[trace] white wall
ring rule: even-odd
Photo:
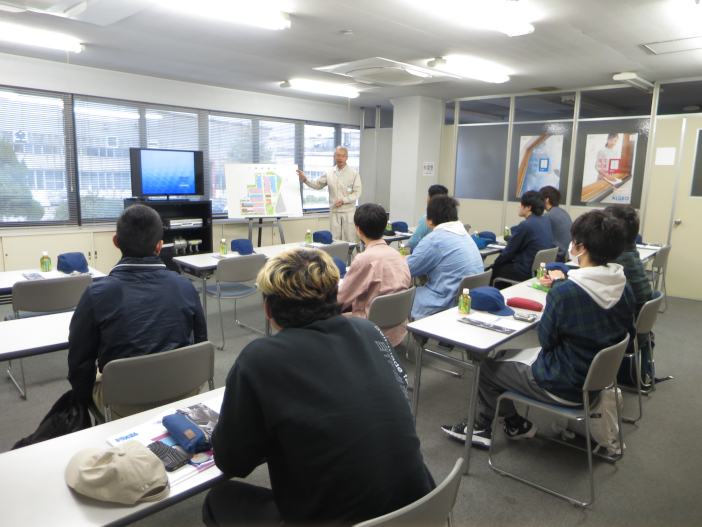
[[[10,86],[153,103],[201,109],[294,119],[338,123],[358,124],[359,114],[353,111],[349,116],[347,104],[340,104],[312,101],[303,99],[209,86],[99,69],[0,53],[0,84]]]

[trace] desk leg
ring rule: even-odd
[[[206,273],[201,275],[202,281],[202,305],[205,318],[206,321],[207,319],[207,293],[206,289],[207,283],[207,277]]]
[[[463,474],[468,475],[470,460],[470,450],[472,446],[472,431],[475,418],[475,413],[478,401],[478,391],[481,361],[474,360],[473,363],[474,371],[470,402],[469,403],[467,423],[468,423],[468,428],[466,432],[465,452],[464,457],[465,461]]]
[[[417,342],[411,335],[415,351],[415,364],[414,385],[412,409],[413,421],[416,429],[416,422],[418,410],[419,395],[421,380],[421,372],[423,352],[423,344]]]

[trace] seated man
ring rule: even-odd
[[[411,413],[405,372],[386,336],[367,320],[341,317],[341,306],[337,302],[338,269],[326,252],[296,247],[270,258],[256,279],[264,298],[265,314],[279,333],[252,341],[241,352],[228,375],[219,421],[212,435],[215,462],[226,477],[246,477],[260,464],[267,462],[272,490],[236,481],[226,481],[210,491],[203,506],[203,522],[209,526],[238,525],[337,525],[355,524],[400,509],[429,493],[436,486],[422,459]]]
[[[572,225],[572,220],[568,212],[560,208],[561,192],[552,186],[545,186],[539,191],[545,201],[546,212],[544,215],[551,225],[554,242],[558,247],[556,262],[565,262],[566,256],[571,239],[570,236],[570,229]]]
[[[364,204],[357,209],[354,215],[354,221],[359,238],[365,243],[366,249],[355,257],[338,290],[338,301],[344,310],[352,305],[352,312],[344,315],[366,318],[370,309],[371,302],[378,296],[404,291],[411,286],[411,280],[409,267],[398,251],[388,246],[382,238],[387,222],[387,215],[382,206],[374,204]],[[384,331],[393,346],[400,344],[406,335],[406,322],[398,326]]]
[[[409,240],[407,241],[406,246],[413,250],[425,236],[431,232],[426,223],[426,213],[421,219],[418,226]],[[427,203],[428,205],[430,199],[436,195],[448,195],[448,189],[442,185],[436,184],[429,187],[428,192]]]
[[[572,227],[573,259],[579,262],[580,268],[569,271],[567,279],[545,281],[552,286],[547,296],[545,309],[538,327],[538,336],[541,348],[534,348],[533,361],[517,362],[490,360],[484,362],[479,381],[479,414],[472,425],[472,440],[475,445],[489,447],[491,439],[491,423],[495,417],[497,398],[506,391],[513,391],[546,403],[567,406],[573,403],[582,403],[582,388],[592,361],[598,352],[622,341],[628,333],[633,340],[635,331],[634,324],[635,299],[620,264],[608,263],[620,256],[625,244],[625,232],[622,222],[601,211],[592,211],[577,218]],[[504,426],[505,434],[513,440],[534,437],[537,426],[519,415],[511,402],[505,401],[500,405],[505,417]],[[451,437],[466,440],[467,423],[442,427]],[[511,352],[507,350],[498,354],[502,360]],[[552,270],[551,275],[563,274]]]
[[[138,204],[125,209],[119,217],[113,242],[121,251],[123,256],[107,277],[90,285],[81,298],[70,323],[68,364],[69,368],[68,378],[76,395],[86,403],[93,399],[99,410],[103,411],[101,373],[106,364],[113,360],[151,354],[176,349],[207,340],[207,326],[198,293],[188,279],[169,270],[158,256],[163,244],[163,224],[158,214],[151,208]],[[147,410],[148,405],[112,406],[113,419]]]
[[[493,271],[491,284],[499,277],[520,281],[524,281],[533,277],[532,268],[537,251],[554,247],[552,230],[549,222],[543,215],[545,205],[544,198],[537,191],[528,191],[523,194],[518,209],[519,216],[526,219],[520,223],[517,231],[508,242],[505,248],[496,259],[492,265]],[[508,283],[500,281],[496,287],[501,288],[508,287]]]
[[[425,285],[417,289],[411,316],[416,319],[428,316],[456,305],[458,290],[461,280],[466,276],[484,272],[483,261],[476,244],[458,219],[458,201],[446,195],[437,195],[429,200],[427,208],[426,223],[432,232],[426,236],[406,259],[412,276],[427,275],[428,280]]]

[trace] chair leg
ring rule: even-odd
[[[453,527],[453,522],[452,511],[449,511],[449,514],[447,520],[448,527]]]
[[[235,298],[234,302],[235,312],[235,322],[240,326],[261,334],[265,336],[266,334],[265,332],[244,324],[239,321],[238,322],[237,313],[237,302]]]
[[[222,337],[222,346],[217,346],[217,349],[224,350],[226,342],[225,343],[225,338],[223,322],[223,314],[221,306],[221,297],[218,293],[217,300],[218,298],[218,304],[220,317],[220,321]],[[235,305],[236,307],[236,302]]]
[[[589,504],[570,500],[575,505],[586,506],[592,504],[595,498],[594,491],[594,475],[592,453],[592,449],[590,427],[590,408],[589,393],[585,391],[584,396],[585,402],[584,406],[586,409],[585,413],[586,429],[586,439],[587,449],[591,496]],[[618,417],[620,439],[621,437],[621,423]],[[617,413],[619,418],[618,405],[618,400],[614,403],[617,407]],[[615,384],[615,398],[617,393]]]
[[[637,343],[637,348],[634,354],[634,361],[636,370],[637,386],[637,390],[639,406],[639,415],[636,419],[624,417],[622,417],[622,421],[628,423],[633,424],[637,422],[641,419],[643,414],[642,403],[641,373],[640,356],[640,350]]]
[[[23,365],[23,359],[19,358],[22,388],[12,374],[11,369],[11,361],[8,362],[7,376],[13,383],[19,392],[21,399],[27,400],[27,395],[25,377]]]
[[[414,386],[412,410],[413,421],[416,428],[416,422],[418,410],[419,393],[421,382],[421,370],[422,364],[423,346],[413,340],[415,355],[415,365]]]
[[[665,270],[664,268],[661,274],[661,281],[662,287],[661,291],[663,294],[663,298],[665,306],[664,310],[659,310],[659,313],[663,313],[667,310],[668,306],[667,301],[667,294],[666,285],[665,274]]]

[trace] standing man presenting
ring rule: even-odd
[[[335,167],[317,180],[309,180],[302,170],[296,170],[300,180],[308,186],[318,191],[328,185],[329,189],[330,228],[333,239],[352,242],[356,241],[355,228],[353,218],[356,207],[355,203],[361,196],[361,180],[359,172],[346,164],[348,157],[348,150],[341,146],[337,146],[334,153]]]

